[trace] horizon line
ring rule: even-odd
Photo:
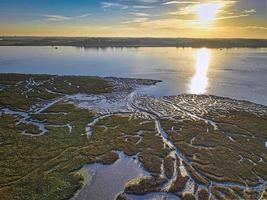
[[[30,38],[104,38],[114,38],[118,39],[120,38],[139,39],[145,38],[150,39],[208,39],[231,39],[250,40],[267,40],[267,36],[266,38],[259,38],[243,37],[237,38],[239,37],[217,37],[219,38],[213,37],[215,38],[209,37],[149,37],[145,36],[143,37],[127,36],[123,37],[119,36],[49,36],[51,35],[43,36],[25,35],[0,35],[0,38],[5,38],[10,37],[17,38],[21,37]]]

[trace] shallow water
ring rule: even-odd
[[[130,157],[126,156],[122,153],[120,153],[120,159],[111,165],[105,165],[99,164],[87,165],[84,167],[92,177],[91,182],[86,185],[79,193],[74,199],[77,200],[113,200],[116,195],[120,192],[124,190],[125,184],[129,181],[140,176],[149,176],[149,173],[143,170],[141,166],[139,165],[137,161]]]
[[[177,196],[169,193],[159,192],[154,192],[156,193],[151,193],[144,195],[127,195],[130,199],[137,200],[179,200],[181,199]]]
[[[0,72],[41,73],[67,75],[87,75],[110,76],[158,79],[163,80],[163,82],[153,87],[148,88],[143,92],[157,96],[170,95],[175,95],[183,93],[211,94],[247,100],[262,104],[267,105],[267,49],[208,49],[204,48],[200,49],[186,48],[117,48],[95,49],[88,49],[73,47],[60,47],[57,49],[50,47],[0,47]]]

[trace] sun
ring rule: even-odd
[[[198,17],[198,21],[202,24],[208,24],[214,21],[216,17],[216,16],[220,10],[224,5],[222,2],[213,2],[209,3],[205,3],[199,4],[194,7],[194,11],[197,15]]]

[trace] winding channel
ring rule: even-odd
[[[185,187],[184,193],[192,193],[197,199],[197,191],[194,190],[196,187],[200,189],[205,188],[209,192],[210,198],[213,197],[212,192],[212,186],[232,187],[237,186],[242,189],[251,189],[256,190],[261,192],[260,199],[262,198],[267,182],[261,179],[262,183],[256,186],[251,187],[237,183],[231,182],[220,182],[212,180],[195,170],[195,173],[209,180],[208,186],[202,184],[196,183],[196,182],[187,169],[187,166],[191,166],[192,162],[184,155],[181,152],[170,138],[168,133],[165,132],[160,122],[160,117],[156,112],[151,109],[144,108],[136,103],[138,99],[139,95],[135,90],[129,94],[127,100],[128,107],[133,111],[129,112],[123,112],[109,113],[104,115],[100,115],[87,125],[85,129],[87,137],[91,137],[93,130],[94,125],[100,120],[113,115],[122,114],[129,114],[134,112],[138,112],[145,115],[154,120],[156,129],[158,133],[161,137],[163,141],[165,147],[169,147],[172,151],[171,150],[172,157],[175,157],[174,164],[174,172],[171,178],[169,178],[167,183],[162,186],[161,192],[167,192],[172,184],[176,179],[178,175],[177,168],[178,164],[181,172],[182,176],[188,176],[189,179]],[[0,116],[2,112],[8,114],[15,115],[21,117],[19,122],[30,123],[38,126],[41,131],[41,133],[37,135],[21,133],[25,135],[36,136],[40,136],[44,135],[47,131],[44,124],[42,122],[32,121],[29,113],[23,112],[17,112],[12,110],[5,108],[0,111]],[[185,109],[184,109],[177,105],[174,105],[171,101],[163,100],[163,102],[167,104],[176,110],[181,111],[185,113],[193,119],[201,120],[213,126],[214,130],[218,130],[217,122],[207,119],[198,116]],[[41,108],[35,112],[36,114],[41,113],[53,105],[61,101],[61,100],[68,99],[68,95],[56,99],[46,104]],[[69,128],[71,133],[71,126],[70,128]],[[164,170],[163,166],[161,170]],[[164,174],[164,171],[161,173]]]
[[[166,145],[174,151],[176,155],[180,160],[180,169],[184,170],[184,171],[189,178],[188,182],[187,182],[185,191],[183,192],[188,192],[188,185],[190,185],[194,188],[196,185],[200,188],[206,188],[208,191],[210,196],[209,199],[213,196],[211,191],[213,186],[217,186],[230,187],[237,186],[241,188],[242,189],[251,189],[256,190],[261,192],[261,196],[262,198],[265,188],[266,184],[267,186],[267,181],[263,181],[263,183],[258,185],[259,186],[252,187],[232,182],[219,182],[212,180],[209,179],[201,174],[201,175],[209,180],[209,184],[207,189],[207,186],[196,183],[186,168],[187,167],[183,165],[183,161],[187,166],[190,166],[192,162],[187,159],[170,139],[168,134],[162,128],[158,114],[152,111],[138,106],[135,102],[138,97],[138,95],[135,91],[130,94],[128,99],[129,99],[128,103],[133,109],[137,111],[145,114],[151,117],[155,122],[155,126],[157,131],[162,138],[163,141],[165,145]],[[164,101],[164,102],[172,105],[174,109],[181,110],[187,113],[190,117],[204,121],[211,124],[215,130],[218,128],[215,122],[197,116],[187,111],[188,110],[181,109],[177,106],[168,101]],[[168,180],[167,186],[169,186],[175,179],[177,175],[177,171],[176,173],[174,173],[172,178]],[[162,191],[166,191],[166,186],[162,188]],[[197,198],[197,194],[196,193],[192,194]],[[175,166],[177,162],[177,160],[176,159]],[[192,191],[192,188],[189,190]],[[198,174],[197,170],[196,173]]]

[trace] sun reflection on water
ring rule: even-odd
[[[202,48],[202,49],[197,50],[196,57],[195,74],[191,80],[190,87],[190,93],[195,94],[203,94],[205,93],[209,83],[208,80],[207,74],[210,63],[211,58],[211,54],[210,50],[206,48]]]

